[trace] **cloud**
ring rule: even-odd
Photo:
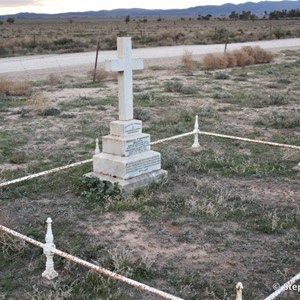
[[[8,8],[11,7],[15,7],[30,6],[43,5],[43,1],[39,0],[1,0],[0,3],[0,7]]]

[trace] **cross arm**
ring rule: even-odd
[[[125,66],[124,61],[120,60],[110,60],[105,62],[105,69],[106,71],[115,72],[121,72],[125,70]],[[132,61],[132,65],[131,63],[132,70],[140,70],[144,69],[144,64],[142,59],[135,59],[133,60]]]

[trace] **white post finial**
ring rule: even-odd
[[[198,138],[199,130],[198,115],[196,115],[195,123],[194,128],[194,142],[192,146],[192,148],[199,148],[200,146]]]
[[[58,276],[58,274],[54,269],[54,265],[53,258],[54,254],[52,253],[52,249],[56,249],[55,248],[54,242],[53,244],[54,239],[52,231],[52,220],[51,218],[47,218],[47,230],[45,239],[46,243],[44,247],[43,251],[46,257],[46,268],[44,272],[42,273],[42,277],[46,277],[47,279],[51,280]]]
[[[242,296],[243,284],[240,282],[238,282],[236,286],[236,300],[242,300]]]
[[[99,143],[99,139],[97,137],[95,141],[96,143],[95,152],[95,156],[96,155],[100,153]]]

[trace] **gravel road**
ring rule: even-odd
[[[21,56],[23,57],[0,58],[0,78],[10,78],[31,80],[36,79],[42,79],[51,73],[66,74],[83,74],[93,69],[95,60],[95,52],[87,52],[83,53],[79,53],[51,55]],[[179,62],[181,57],[185,51],[191,52],[196,59],[208,53],[220,52],[224,51],[224,44],[215,44],[211,45],[197,45],[148,48],[133,49],[133,57],[145,59],[145,66],[154,65],[170,65]],[[300,49],[300,38],[295,39],[289,39],[240,43],[229,44],[227,50],[234,50],[246,45],[255,46],[259,46],[264,49],[276,52],[286,49]],[[105,60],[110,60],[116,58],[116,51],[99,51],[98,65],[103,66]]]

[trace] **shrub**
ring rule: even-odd
[[[190,73],[192,72],[194,68],[194,64],[192,58],[192,53],[186,50],[181,59],[181,62],[183,66],[183,70],[188,73]]]
[[[246,46],[241,49],[231,52],[227,52],[223,54],[219,53],[211,54],[206,55],[203,60],[204,69],[221,69],[231,67],[239,66],[239,67],[243,66],[263,63],[267,63],[271,62],[274,58],[273,54],[264,50],[259,47],[254,47]]]
[[[183,88],[184,88],[183,83],[178,79],[174,79],[176,80],[172,80],[165,83],[165,91],[168,92],[182,92]]]
[[[248,65],[249,63],[249,57],[248,53],[242,50],[235,50],[233,53],[234,57],[235,55],[236,61],[236,65],[240,67],[243,66]]]
[[[20,151],[17,151],[13,152],[9,158],[9,162],[13,164],[21,164],[26,162],[27,161],[27,157],[25,153],[26,152]]]
[[[60,110],[56,108],[48,108],[43,111],[41,113],[42,116],[55,116],[60,114]]]
[[[52,73],[48,76],[47,80],[49,84],[49,85],[54,86],[58,84],[59,84],[60,81],[58,76]]]
[[[150,120],[150,115],[147,111],[140,108],[135,108],[134,111],[134,119],[136,119],[140,120],[144,122]]]
[[[0,93],[6,94],[8,96],[24,96],[29,93],[31,86],[30,82],[14,82],[6,80],[1,80],[0,83]]]
[[[237,65],[237,61],[236,58],[232,52],[226,52],[225,54],[225,58],[227,62],[227,67],[230,68],[235,67]]]
[[[214,76],[215,79],[221,80],[225,80],[230,78],[231,77],[227,74],[223,72],[217,72]]]
[[[216,53],[214,54],[209,54],[204,57],[203,61],[203,65],[204,69],[210,70],[219,69],[223,69],[227,67],[227,61],[225,55],[220,53]]]
[[[103,207],[106,203],[112,199],[115,200],[122,200],[122,193],[117,183],[113,184],[108,181],[101,181],[96,177],[82,177],[79,187],[81,191],[81,196],[85,197],[89,204],[95,204]]]
[[[289,101],[289,100],[288,96],[281,94],[275,93],[270,95],[270,98],[267,102],[267,104],[272,105],[284,105],[288,103]]]
[[[97,82],[101,82],[107,79],[110,75],[110,73],[102,69],[96,71],[95,79]]]
[[[300,111],[298,110],[281,111],[277,110],[273,110],[272,112],[261,115],[261,116],[257,122],[258,125],[263,125],[268,127],[279,128],[295,128],[300,127]]]
[[[43,114],[45,110],[50,109],[50,104],[47,97],[42,93],[36,93],[35,95],[34,93],[28,102],[30,109],[34,112],[38,114]]]

